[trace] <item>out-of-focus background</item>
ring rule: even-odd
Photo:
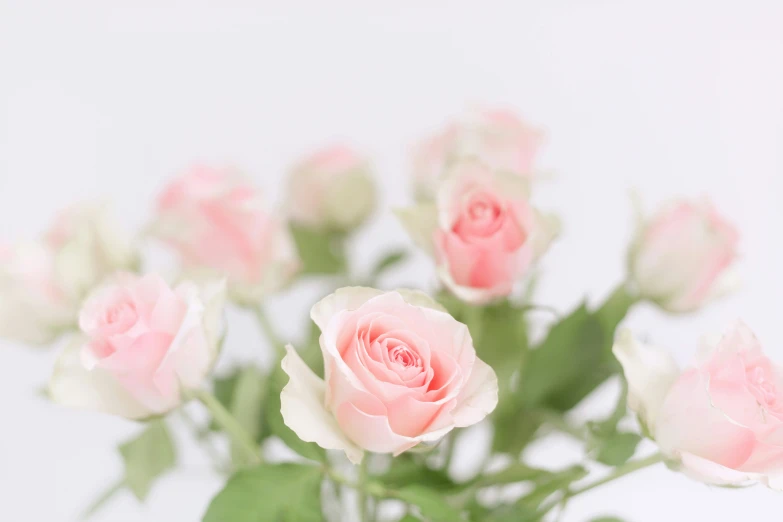
[[[545,275],[537,301],[566,310],[583,298],[600,299],[623,278],[624,252],[632,227],[629,189],[636,189],[650,208],[670,196],[708,194],[742,232],[742,292],[694,316],[673,318],[646,306],[632,313],[625,325],[673,351],[683,364],[690,358],[702,334],[720,330],[737,317],[745,318],[772,356],[783,362],[781,319],[783,248],[783,4],[776,2],[557,0],[545,2],[346,2],[176,2],[22,1],[0,0],[0,238],[11,241],[40,233],[56,210],[73,201],[99,197],[110,199],[127,227],[141,227],[149,216],[154,196],[167,178],[194,161],[239,165],[268,189],[270,202],[278,201],[286,167],[303,154],[338,139],[356,145],[373,157],[383,198],[373,223],[361,231],[352,247],[358,269],[367,268],[385,250],[408,243],[388,209],[408,202],[409,146],[473,103],[506,106],[548,130],[548,142],[539,165],[552,174],[535,193],[538,205],[561,213],[565,234],[544,259]],[[133,423],[105,416],[64,410],[37,397],[36,390],[46,382],[55,353],[0,343],[0,520],[68,522],[122,472],[115,444],[138,430]],[[572,501],[561,522],[585,522],[595,515],[614,514],[632,522],[778,520],[783,497],[760,487],[740,491],[709,488],[659,466]],[[197,449],[182,432],[182,467],[158,483],[144,507],[125,492],[95,519],[107,522],[196,522],[221,484]],[[273,300],[272,315],[286,335],[295,335],[320,288],[305,284]],[[264,362],[263,348],[250,317],[234,312],[224,368],[236,360]],[[431,264],[422,254],[387,278],[384,284],[432,285]],[[566,461],[579,453],[563,441],[553,440],[530,450],[535,463]],[[608,409],[618,386],[612,382],[580,410],[583,416]]]

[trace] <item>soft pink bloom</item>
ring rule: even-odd
[[[697,309],[706,302],[730,291],[735,284],[735,274],[731,269],[738,256],[739,232],[718,213],[709,201],[698,201],[682,201],[671,203],[647,221],[643,222],[630,252],[629,261],[631,279],[635,282],[641,295],[656,302],[663,308],[673,312],[685,312]]]
[[[435,202],[423,202],[412,208],[397,212],[402,222],[415,242],[436,258],[440,280],[456,295],[467,302],[482,303],[511,294],[516,282],[528,272],[533,261],[545,250],[557,231],[557,223],[534,210],[529,203],[527,182],[522,178],[508,173],[494,172],[479,162],[469,160],[458,163],[447,178],[439,186]]]
[[[176,249],[191,277],[201,273],[227,277],[232,298],[244,302],[257,300],[267,293],[274,291],[285,285],[298,268],[299,261],[286,225],[278,216],[267,209],[260,191],[242,175],[232,169],[216,169],[205,167],[194,167],[168,185],[159,198],[157,219],[152,228],[154,234]]]
[[[285,423],[303,440],[314,442],[327,449],[344,450],[353,463],[360,462],[364,451],[399,454],[421,443],[434,443],[455,427],[464,427],[477,423],[495,408],[498,398],[497,380],[493,369],[477,358],[468,328],[454,319],[427,295],[416,291],[395,291],[385,293],[371,288],[342,288],[313,306],[311,317],[321,330],[320,342],[325,362],[325,381],[317,377],[290,346],[282,366],[291,379],[281,394],[282,412]]]
[[[534,173],[534,162],[542,142],[543,133],[527,124],[511,111],[500,109],[486,109],[474,111],[466,115],[461,121],[449,124],[445,129],[421,142],[414,150],[413,159],[414,189],[418,198],[428,199],[434,196],[439,182],[447,175],[452,164],[464,158],[477,158],[492,169],[511,173],[525,177],[531,177]]]
[[[68,208],[58,214],[50,229],[38,240],[0,248],[0,336],[31,344],[44,344],[53,340],[64,331],[75,326],[77,313],[82,299],[95,287],[116,270],[131,270],[138,264],[138,255],[130,238],[117,226],[106,205],[98,204],[80,204]]]
[[[141,418],[164,413],[181,403],[181,388],[197,388],[211,370],[217,355],[222,326],[223,284],[212,283],[202,289],[186,281],[173,290],[157,275],[139,276],[119,273],[112,282],[94,292],[86,301],[80,313],[79,325],[84,337],[71,344],[60,357],[50,382],[50,391],[54,400],[68,406],[95,410],[131,418]]]
[[[290,173],[287,194],[287,210],[292,221],[301,225],[312,228],[342,231],[346,231],[356,228],[369,216],[376,206],[375,186],[369,162],[354,150],[343,145],[336,145],[321,150],[306,158],[294,167]]]
[[[745,324],[739,323],[717,342],[706,345],[693,367],[681,371],[668,353],[649,347],[635,340],[629,332],[622,332],[613,350],[624,369],[629,387],[628,404],[639,416],[651,437],[655,439],[664,454],[677,463],[685,473],[704,482],[720,485],[740,485],[757,481],[776,489],[783,489],[783,369],[765,356],[757,339]]]

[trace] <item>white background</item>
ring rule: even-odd
[[[149,216],[152,199],[168,177],[195,160],[240,165],[268,189],[270,201],[277,199],[284,169],[302,153],[336,139],[348,140],[373,156],[384,196],[375,222],[360,234],[354,247],[358,268],[367,267],[382,249],[404,244],[407,238],[386,209],[406,203],[409,145],[473,102],[509,106],[549,130],[542,165],[556,174],[537,194],[538,203],[562,214],[566,233],[545,259],[546,277],[539,300],[566,310],[586,295],[599,300],[623,277],[623,252],[632,227],[628,190],[635,187],[651,207],[669,196],[709,194],[742,231],[743,292],[694,316],[674,319],[646,306],[634,311],[625,324],[688,360],[702,334],[723,329],[740,316],[756,331],[770,354],[783,363],[781,312],[783,252],[783,5],[779,2],[553,0],[538,2],[315,2],[46,2],[1,0],[0,5],[0,237],[13,240],[39,233],[55,210],[74,200],[108,197],[127,226],[141,226]],[[33,390],[45,382],[55,353],[3,343],[0,347],[0,521],[72,521],[98,490],[112,482],[122,471],[114,446],[139,428],[123,420],[62,409],[36,398]],[[710,489],[660,467],[573,500],[562,522],[585,522],[597,514],[617,514],[631,522],[779,520],[783,497],[760,487],[739,491]],[[96,519],[108,522],[196,522],[220,483],[183,432],[183,467],[158,483],[145,507],[125,493]],[[317,290],[306,286],[275,300],[273,314],[286,334],[294,337]],[[234,313],[228,360],[263,360],[263,349],[249,318]],[[385,283],[431,283],[431,264],[421,255]],[[560,458],[569,450],[555,441],[530,455],[537,462]],[[598,402],[606,407],[613,398],[607,389]]]

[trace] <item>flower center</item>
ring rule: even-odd
[[[421,360],[419,355],[405,345],[397,345],[389,350],[389,357],[390,361],[399,365],[405,368],[415,367],[419,367],[422,365]]]
[[[484,192],[479,192],[472,195],[465,203],[460,216],[454,225],[454,231],[465,238],[474,237],[488,237],[495,233],[503,224],[504,210],[503,206],[499,200],[492,194]]]

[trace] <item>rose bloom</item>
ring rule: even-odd
[[[397,455],[421,443],[435,442],[456,427],[465,427],[479,422],[495,408],[498,398],[497,378],[492,368],[476,357],[470,334],[466,326],[458,322],[428,296],[420,292],[399,290],[385,293],[375,289],[354,287],[341,289],[316,304],[311,311],[311,317],[321,330],[320,342],[325,362],[325,381],[318,378],[290,346],[282,364],[290,380],[281,395],[282,413],[285,423],[302,439],[328,449],[343,450],[354,464],[362,460],[363,450]]]
[[[54,401],[70,407],[94,410],[133,419],[138,419],[165,413],[181,403],[181,387],[194,388],[200,386],[212,367],[218,352],[222,326],[222,312],[225,292],[223,283],[214,283],[201,288],[188,281],[172,289],[157,275],[118,274],[112,282],[94,292],[86,301],[80,313],[79,323],[83,336],[69,345],[59,357],[50,381],[50,394]]]
[[[260,191],[235,170],[194,167],[168,185],[159,198],[157,218],[151,232],[177,251],[190,277],[227,277],[231,298],[244,303],[251,303],[285,285],[299,268],[299,262],[295,247],[285,224],[278,216],[267,210]]]
[[[528,184],[523,178],[507,173],[495,172],[473,159],[455,165],[451,174],[440,184],[435,202],[425,202],[398,212],[401,222],[417,245],[424,249],[436,259],[438,275],[445,286],[462,300],[476,304],[482,304],[497,298],[509,295],[520,278],[527,274],[532,264],[546,249],[559,229],[556,219],[539,214],[529,203]]]
[[[287,209],[291,221],[309,228],[342,231],[349,231],[361,225],[369,216],[376,206],[376,195],[375,186],[369,162],[350,147],[336,145],[321,150],[306,158],[294,167],[289,175],[287,193]]]
[[[138,254],[129,236],[118,227],[107,206],[102,204],[80,204],[68,208],[57,215],[50,229],[38,240],[0,248],[0,337],[31,344],[47,344],[68,329],[75,327],[76,318],[82,299],[95,287],[116,270],[132,270],[138,265]]]
[[[776,489],[783,489],[783,369],[765,356],[757,339],[745,324],[738,323],[716,342],[706,344],[693,367],[680,371],[669,353],[652,348],[634,340],[629,331],[622,332],[613,350],[623,367],[629,388],[628,405],[637,413],[649,434],[658,443],[663,454],[670,458],[688,475],[703,482],[719,485],[742,485],[757,481]]]
[[[543,133],[527,124],[511,111],[500,109],[479,109],[469,113],[459,121],[448,125],[445,129],[421,142],[415,147],[413,155],[413,171],[414,191],[418,199],[430,199],[435,196],[438,184],[449,173],[451,165],[455,162],[468,157],[478,158],[492,169],[530,178],[534,172],[534,162],[543,140]]]
[[[736,285],[736,276],[732,268],[738,254],[739,233],[730,223],[720,216],[709,201],[680,201],[669,204],[650,219],[642,223],[629,255],[630,276],[641,295],[655,302],[670,312],[686,312],[695,310],[707,302],[728,292]]]

